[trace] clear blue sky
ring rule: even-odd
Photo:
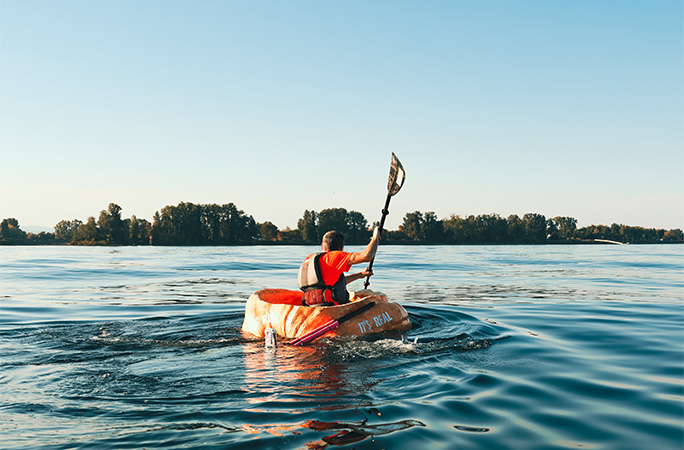
[[[384,200],[391,152],[398,154],[408,174],[404,189],[393,199],[387,225],[395,230],[408,211],[434,211],[438,217],[489,213],[563,215],[578,218],[579,225],[619,223],[660,228],[684,228],[684,13],[681,0],[637,1],[334,1],[0,0],[0,217],[16,217],[22,226],[52,226],[63,219],[87,219],[114,202],[123,208],[122,215],[149,219],[164,206],[181,202],[235,204],[260,222],[270,220],[280,228],[294,227],[304,211],[341,207],[362,212],[370,222],[378,220]]]

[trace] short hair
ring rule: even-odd
[[[322,242],[325,248],[329,251],[343,250],[344,245],[344,235],[337,231],[333,230],[326,233],[323,237]]]

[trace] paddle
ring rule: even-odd
[[[379,227],[379,234],[381,237],[386,217],[389,213],[389,204],[392,196],[398,193],[402,186],[405,180],[405,172],[402,165],[394,153],[392,153],[392,158],[388,182],[388,190],[385,205],[382,211],[382,216]],[[367,289],[370,283],[371,272],[367,277],[364,283],[364,289]],[[370,262],[368,267],[370,273],[375,258],[374,257]]]
[[[370,302],[365,305],[337,319],[334,319],[304,335],[288,343],[288,345],[299,346],[303,345],[312,341],[319,337],[324,335],[331,331],[335,330],[342,323],[361,313],[366,311],[374,306],[376,302]]]

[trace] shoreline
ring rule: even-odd
[[[557,240],[541,242],[517,243],[484,242],[474,243],[434,243],[407,241],[381,241],[381,246],[534,246],[557,245],[669,245],[682,245],[684,242],[662,242],[624,243],[615,241],[600,239],[594,240]],[[256,241],[252,243],[243,243],[223,245],[133,245],[84,244],[56,243],[43,244],[39,243],[28,244],[24,243],[18,244],[0,243],[0,247],[4,246],[9,247],[121,247],[230,247],[271,246],[275,247],[282,246],[295,246],[304,247],[317,246],[320,244],[313,242],[289,241]],[[349,244],[348,246],[359,245],[363,244]]]

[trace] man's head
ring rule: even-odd
[[[326,233],[323,237],[321,247],[323,251],[330,251],[343,250],[344,246],[344,236],[343,234],[333,230]]]

